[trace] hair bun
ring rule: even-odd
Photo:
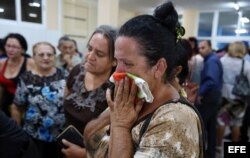
[[[165,3],[164,3],[157,7],[156,8],[154,11],[154,12],[153,16],[159,20],[171,30],[174,31],[176,26],[178,23],[178,15],[172,3],[173,2],[167,2]]]

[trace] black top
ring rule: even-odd
[[[27,145],[29,141],[29,138],[25,132],[18,126],[14,120],[8,117],[0,110],[0,158],[16,158],[20,157],[20,156]]]

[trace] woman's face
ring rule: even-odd
[[[22,55],[23,52],[24,54],[24,51],[21,45],[17,39],[15,38],[8,38],[5,45],[6,55],[7,53],[8,58],[12,58],[21,57]]]
[[[138,43],[134,38],[121,36],[119,37],[118,37],[115,43],[115,58],[117,59],[117,63],[116,72],[128,72],[137,76],[144,79],[151,87],[155,84],[154,73],[154,67],[156,66],[151,67],[148,65],[146,57],[142,55],[141,51],[142,51],[141,47]]]
[[[55,55],[54,50],[48,45],[44,44],[41,44],[37,45],[34,51],[34,53],[33,58],[35,62],[39,69],[44,70],[49,70],[53,68],[54,67],[55,59]]]
[[[116,61],[115,60],[111,61],[110,57],[109,52],[108,40],[101,34],[99,33],[97,33],[93,35],[88,44],[88,50],[85,54],[85,62],[84,64],[85,70],[91,73],[98,74],[96,75],[101,74],[110,73],[112,67],[116,65]]]

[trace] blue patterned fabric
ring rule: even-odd
[[[43,77],[36,75],[31,72],[28,72],[21,76],[20,81],[17,88],[16,94],[14,100],[15,105],[24,107],[26,110],[24,117],[23,127],[26,132],[34,138],[44,141],[49,142],[55,141],[55,137],[61,132],[64,126],[65,122],[63,103],[63,98],[65,83],[65,73],[61,70],[57,68],[57,72],[50,76]]]

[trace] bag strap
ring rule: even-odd
[[[203,157],[206,158],[205,150],[206,146],[206,142],[205,131],[204,124],[201,116],[199,112],[196,107],[185,98],[181,96],[179,100],[175,101],[171,101],[174,102],[172,103],[179,102],[183,104],[188,106],[189,107],[194,110],[198,117],[200,121],[202,133],[202,135],[200,139],[201,141],[202,139],[202,144],[200,144],[201,149],[202,147],[203,153]],[[147,115],[140,130],[139,135],[139,141],[138,141],[140,144],[141,139],[143,135],[147,129],[153,115],[156,110]],[[139,145],[139,144],[135,146],[137,149]],[[160,107],[159,105],[158,109]],[[169,101],[168,103],[170,103]],[[163,105],[165,105],[164,103]]]
[[[244,58],[242,61],[241,74],[245,73],[244,72]]]
[[[137,142],[140,142],[143,135],[147,129],[148,126],[150,122],[154,112],[153,112],[149,114],[148,114],[145,120],[146,121],[144,121],[139,133],[139,141]]]

